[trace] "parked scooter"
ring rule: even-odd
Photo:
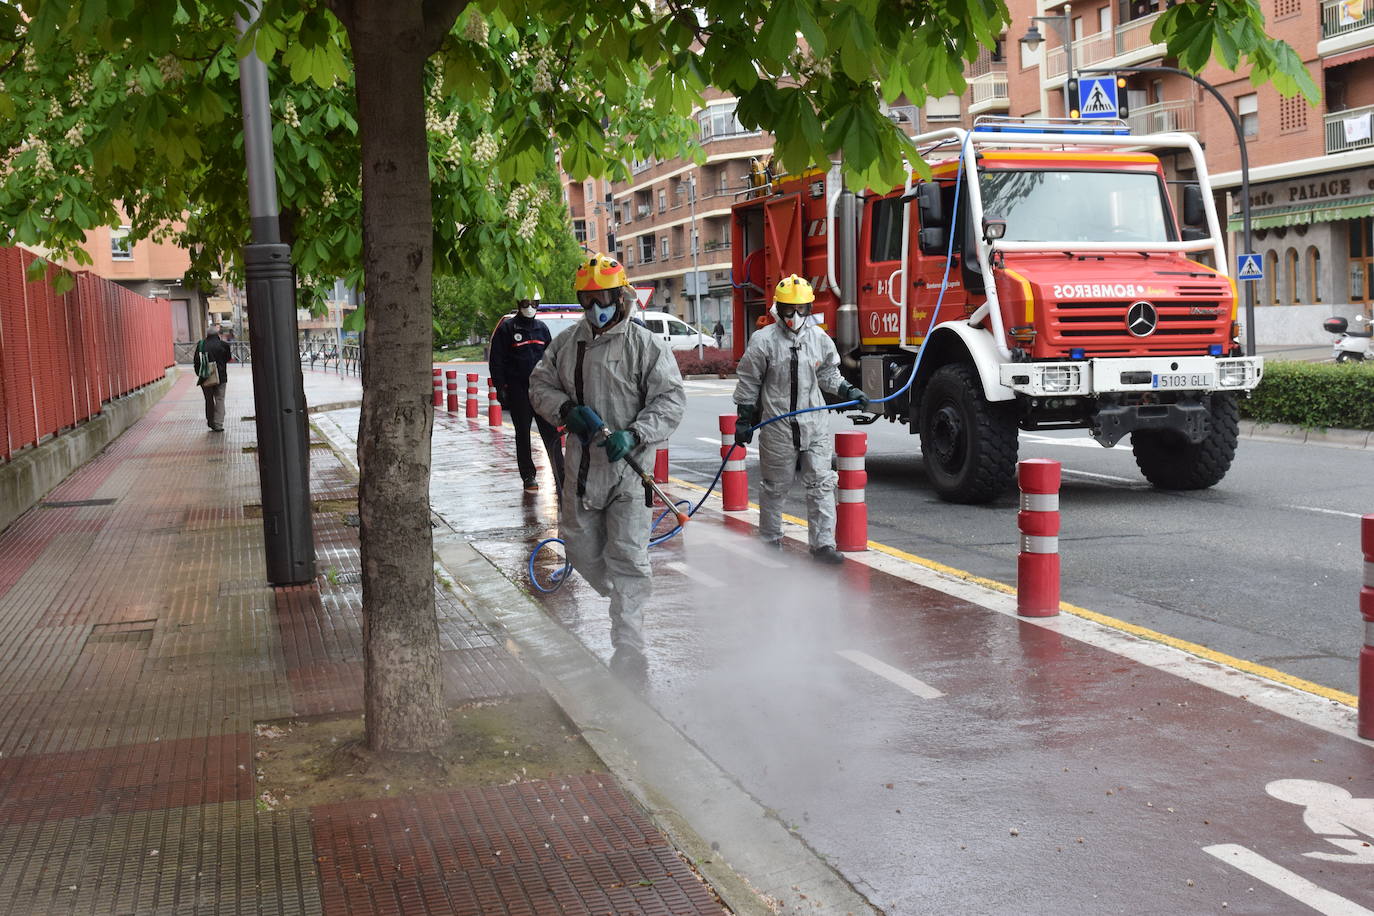
[[[1353,320],[1358,324],[1365,324],[1365,330],[1361,331],[1351,329],[1345,317],[1333,317],[1324,321],[1323,326],[1327,332],[1338,336],[1333,346],[1333,355],[1336,362],[1341,363],[1348,361],[1362,361],[1371,357],[1371,340],[1374,336],[1374,320],[1357,314]]]

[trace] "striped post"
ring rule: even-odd
[[[477,373],[466,373],[466,407],[465,416],[469,419],[476,419],[479,415],[477,382],[479,377]]]
[[[654,481],[658,483],[665,483],[668,481],[669,469],[669,453],[667,448],[660,448],[656,452],[653,476]]]
[[[432,368],[432,383],[433,387],[432,398],[433,407],[437,408],[443,406],[443,370],[439,368]]]
[[[1374,514],[1363,516],[1361,524],[1362,551],[1364,555],[1363,584],[1360,593],[1359,604],[1364,623],[1364,643],[1360,653],[1358,675],[1358,734],[1360,738],[1374,739]]]
[[[499,402],[496,390],[491,378],[487,378],[488,418],[488,426],[500,426],[502,423],[502,409]]]
[[[1018,615],[1032,617],[1056,616],[1059,612],[1060,590],[1060,560],[1058,552],[1058,536],[1060,528],[1059,497],[1061,466],[1059,462],[1048,459],[1027,459],[1018,463],[1018,475],[1021,497],[1018,525],[1021,535],[1021,548],[1017,562],[1018,579],[1017,604]]]
[[[836,545],[838,550],[848,552],[867,550],[867,512],[865,500],[866,472],[864,468],[867,439],[866,433],[857,431],[843,431],[835,434],[835,448],[838,470]]]
[[[722,507],[724,511],[743,511],[748,509],[748,484],[746,466],[747,446],[735,446],[734,438],[737,420],[737,415],[723,415],[718,418],[721,437],[721,458],[729,456],[730,460],[726,461],[721,483]]]
[[[446,374],[447,408],[448,412],[457,412],[459,408],[457,370],[448,370]]]

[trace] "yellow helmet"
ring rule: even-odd
[[[624,269],[618,261],[598,252],[581,264],[576,271],[574,283],[576,292],[611,289],[628,285],[628,279]]]
[[[793,274],[779,281],[776,287],[774,298],[775,302],[793,305],[799,305],[814,302],[815,298],[814,290],[808,280],[795,274]]]

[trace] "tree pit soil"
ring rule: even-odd
[[[254,740],[254,760],[259,810],[303,808],[337,801],[420,795],[468,787],[502,785],[607,769],[575,728],[545,694],[533,694],[454,708],[449,713],[450,738],[430,753],[373,752],[365,744],[363,718],[359,715],[298,718],[257,724]]]

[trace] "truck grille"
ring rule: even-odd
[[[1082,348],[1095,355],[1134,354],[1180,354],[1205,350],[1208,345],[1224,342],[1230,321],[1230,308],[1219,301],[1176,300],[1150,300],[1159,315],[1156,330],[1146,337],[1135,337],[1127,329],[1125,317],[1131,303],[1126,301],[1082,301],[1060,302],[1051,305],[1048,333],[1043,343],[1050,348]]]

